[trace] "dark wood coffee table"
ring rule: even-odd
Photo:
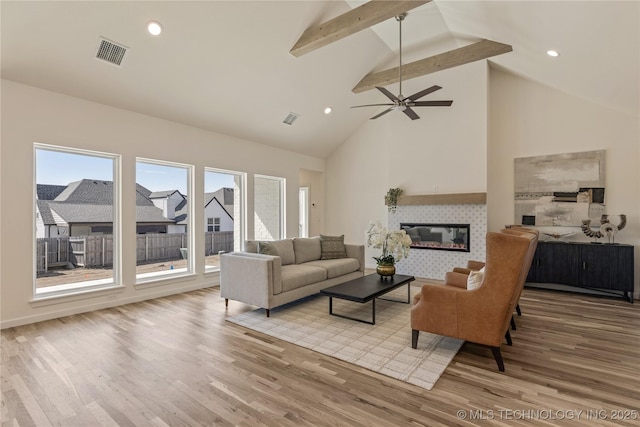
[[[369,324],[375,324],[375,299],[381,299],[395,302],[406,303],[410,303],[410,282],[416,280],[414,276],[403,275],[397,274],[390,278],[383,280],[376,274],[371,274],[330,287],[320,291],[321,294],[329,297],[329,314],[336,316]],[[372,301],[372,321],[368,321],[335,313],[333,311],[333,298],[337,298],[362,303]],[[404,285],[407,285],[407,301],[383,298],[381,296]]]

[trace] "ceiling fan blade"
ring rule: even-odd
[[[413,120],[419,119],[420,117],[409,107],[408,107],[402,111],[407,115],[407,116]]]
[[[394,101],[400,101],[400,99],[394,95],[384,87],[376,87],[376,88],[391,100]]]
[[[349,107],[352,108],[368,107],[373,106],[392,106],[396,104],[389,103],[385,103],[383,104],[374,104],[360,105]]]
[[[419,101],[412,103],[411,107],[416,107],[435,106],[451,106],[453,102],[454,101],[450,100],[448,101]]]
[[[390,108],[370,118],[370,120],[372,120],[376,119],[381,116],[391,111],[393,111],[393,108]]]
[[[433,86],[418,92],[404,99],[404,100],[408,100],[415,101],[423,97],[440,89],[443,87],[436,85]]]

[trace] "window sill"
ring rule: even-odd
[[[169,273],[162,272],[158,273],[149,273],[138,275],[136,278],[135,289],[141,289],[157,286],[161,286],[178,282],[194,280],[197,276],[196,274],[188,272],[187,269],[176,269]]]
[[[79,287],[78,284],[56,286],[56,290],[39,291],[35,297],[29,301],[34,308],[91,298],[103,296],[113,296],[113,300],[118,297],[114,294],[122,293],[126,287],[115,284],[112,281],[108,284]],[[67,289],[59,289],[63,287],[68,287]],[[69,288],[74,285],[77,285],[73,288]]]

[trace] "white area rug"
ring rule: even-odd
[[[357,365],[388,376],[431,390],[461,346],[463,341],[424,332],[420,333],[417,349],[411,349],[410,305],[376,299],[376,325],[371,325],[330,315],[328,311],[329,297],[317,295],[305,299],[273,309],[268,319],[265,315],[265,309],[259,309],[226,318],[231,322],[283,340]],[[371,302],[362,304],[333,298],[333,312],[371,321]],[[383,297],[407,300],[407,287],[401,287]],[[418,292],[417,287],[412,287],[412,296]]]

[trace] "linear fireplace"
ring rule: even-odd
[[[400,228],[404,230],[410,236],[412,241],[411,248],[438,250],[444,250],[460,252],[470,252],[470,224],[437,224],[415,223],[400,223]]]

